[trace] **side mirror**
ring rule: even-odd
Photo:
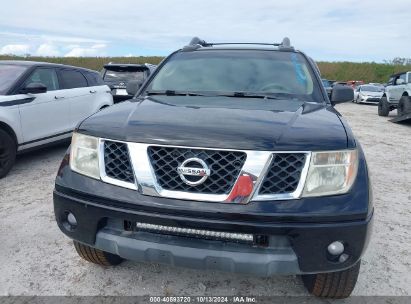
[[[332,105],[333,105],[354,100],[354,93],[353,89],[349,86],[339,85],[335,85],[332,91],[331,97],[331,101]]]
[[[405,80],[400,78],[396,80],[396,85],[401,85],[405,83]]]
[[[25,94],[34,94],[45,93],[47,92],[47,88],[44,84],[40,83],[30,83],[20,90],[20,93]]]
[[[132,80],[127,83],[126,90],[128,94],[133,96],[136,95],[136,94],[144,82],[136,80]]]

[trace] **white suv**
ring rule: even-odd
[[[80,121],[103,108],[113,104],[113,99],[109,87],[105,85],[98,72],[81,68],[56,64],[22,61],[0,61],[0,178],[5,176],[10,170],[14,163],[16,155],[19,152],[70,138],[73,130]]]
[[[406,107],[410,107],[408,101],[411,94],[411,72],[405,72],[392,75],[389,80],[387,86],[378,106],[378,116],[388,116],[389,112],[394,109],[398,109],[398,116],[400,116],[407,111]]]

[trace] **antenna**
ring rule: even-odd
[[[189,45],[193,46],[197,45],[204,46],[208,44],[203,40],[197,37],[193,37],[190,42]]]
[[[291,46],[291,43],[289,38],[288,37],[284,37],[281,44],[279,45],[279,49],[282,50],[294,50],[294,47]]]
[[[288,37],[284,37],[282,42],[282,46],[287,47],[291,47],[290,39]]]
[[[189,43],[189,44],[183,47],[182,51],[193,51],[197,49],[208,45],[205,41],[197,37],[193,37]]]

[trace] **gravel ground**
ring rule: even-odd
[[[293,276],[277,277],[266,279],[209,271],[200,271],[174,268],[155,264],[140,264],[128,261],[115,268],[104,268],[87,263],[77,256],[70,240],[61,233],[55,223],[52,204],[52,193],[55,174],[67,146],[59,146],[20,156],[12,172],[0,182],[0,295],[234,295],[238,294],[265,295],[308,295],[299,279]],[[373,178],[375,213],[374,232],[367,252],[364,257],[359,279],[354,295],[411,295],[411,195],[410,191],[411,173],[411,126],[394,124],[377,115],[376,106],[360,105],[347,103],[336,106],[349,122],[365,151]]]

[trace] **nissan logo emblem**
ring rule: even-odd
[[[189,158],[184,161],[177,169],[177,171],[180,177],[185,184],[192,186],[200,185],[210,176],[211,172],[207,164],[202,160],[198,158]]]

